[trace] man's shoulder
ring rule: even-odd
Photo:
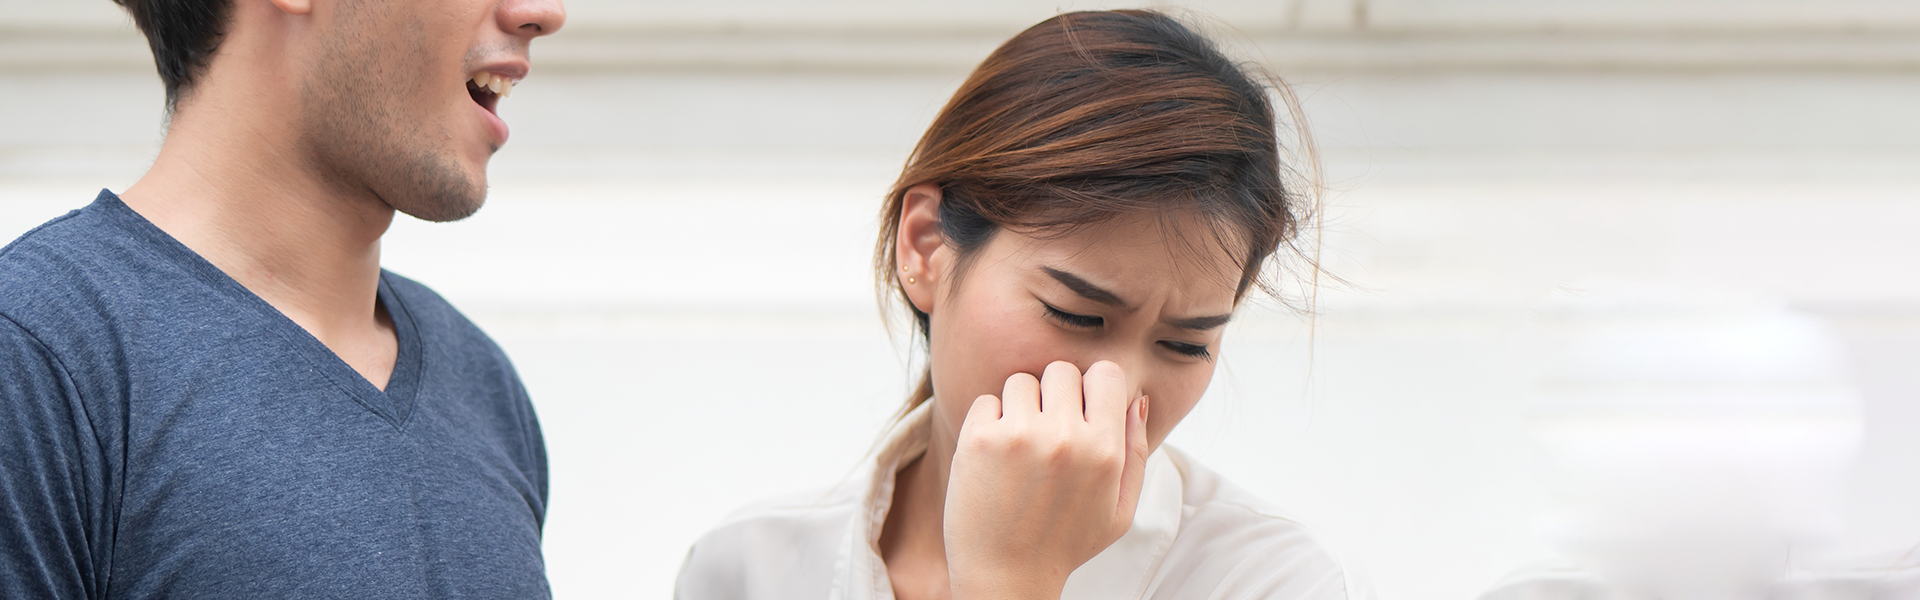
[[[43,286],[70,280],[81,274],[72,267],[96,261],[98,247],[108,241],[102,234],[103,225],[97,215],[85,209],[77,209],[50,220],[29,230],[0,248],[0,283],[0,301],[31,293]]]
[[[126,210],[117,196],[106,190],[101,190],[91,202],[32,228],[0,248],[0,264],[26,264],[43,252],[58,251],[87,250],[126,237],[114,209]]]
[[[92,205],[57,217],[19,236],[0,249],[0,313],[30,329],[46,320],[98,322],[102,312],[111,310],[117,299],[135,294],[143,278],[139,276],[144,255],[132,245],[138,243],[118,233],[116,225],[102,210],[102,199]],[[111,197],[103,190],[102,198]]]

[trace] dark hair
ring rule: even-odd
[[[223,36],[231,8],[231,0],[112,0],[126,9],[148,40],[160,76],[165,88],[168,113],[173,111],[182,92],[190,89],[198,76],[203,73]]]
[[[1299,193],[1284,184],[1278,126],[1269,92],[1278,92],[1295,108],[1278,80],[1250,76],[1258,70],[1226,58],[1209,39],[1167,15],[1145,9],[1064,13],[1023,31],[995,50],[964,82],[921,139],[885,203],[874,261],[883,307],[892,295],[906,299],[897,271],[895,243],[908,189],[928,182],[941,187],[940,219],[944,240],[959,256],[959,271],[1001,228],[1055,235],[1124,215],[1197,214],[1213,227],[1213,244],[1242,257],[1235,301],[1255,287],[1275,291],[1262,274],[1267,259],[1293,239],[1309,208]],[[930,371],[924,374],[907,407],[917,406],[932,395]],[[928,337],[929,316],[908,302],[918,334]]]

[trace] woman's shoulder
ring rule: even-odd
[[[679,575],[674,596],[681,600],[801,597],[804,591],[817,590],[812,596],[824,597],[831,585],[835,565],[855,511],[860,505],[855,494],[844,486],[785,495],[761,500],[737,509],[693,543]]]
[[[1315,531],[1305,521],[1258,498],[1178,450],[1162,446],[1182,477],[1182,515],[1179,533],[1167,555],[1156,597],[1186,597],[1179,590],[1183,583],[1227,592],[1223,597],[1251,598],[1357,600],[1372,598],[1372,592],[1357,561]]]
[[[1183,452],[1171,446],[1163,446],[1162,450],[1179,472],[1182,484],[1182,503],[1190,515],[1202,514],[1210,517],[1253,524],[1271,525],[1278,528],[1305,533],[1307,528],[1303,520],[1255,496]]]
[[[844,527],[845,521],[859,505],[860,482],[850,482],[831,487],[821,488],[763,498],[737,508],[721,521],[715,529],[771,527],[811,527],[830,523]]]

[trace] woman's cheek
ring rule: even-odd
[[[940,409],[956,427],[962,422],[974,399],[982,395],[1002,395],[1006,380],[1015,373],[1041,374],[1048,363],[1059,358],[1051,332],[1059,329],[1039,315],[1026,315],[999,302],[981,302],[987,298],[965,296],[948,306],[955,310],[934,330],[932,359],[936,383],[936,400],[941,403]]]
[[[996,394],[1000,384],[1014,373],[1024,372],[1039,376],[1049,362],[1066,358],[1058,355],[1058,336],[1062,333],[1059,328],[1036,309],[1028,309],[1012,298],[994,297],[976,305],[983,308],[972,322],[977,334],[983,334],[978,345],[966,349],[967,353],[983,366],[982,370],[992,378]]]

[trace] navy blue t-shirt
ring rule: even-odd
[[[385,391],[371,384],[302,328],[104,190],[91,205],[42,225],[0,251],[0,599],[193,598],[238,599],[543,598],[549,595],[539,546],[548,485],[543,441],[528,397],[506,356],[485,334],[426,286],[383,271],[377,294],[397,332],[398,358]]]

